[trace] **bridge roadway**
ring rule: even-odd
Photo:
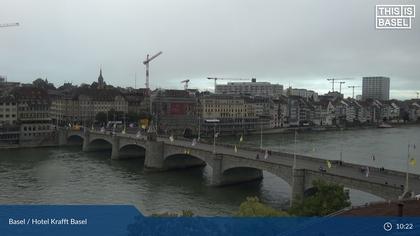
[[[216,154],[213,153],[213,144],[199,142],[193,146],[191,141],[176,139],[172,141],[165,137],[147,138],[143,136],[138,138],[133,134],[118,134],[113,136],[99,132],[92,131],[87,135],[83,134],[67,133],[66,138],[76,134],[84,139],[84,150],[88,150],[87,146],[95,140],[102,138],[113,145],[113,153],[114,157],[119,155],[118,151],[125,145],[137,145],[145,149],[145,168],[166,170],[206,164],[213,169],[212,180],[213,185],[224,185],[247,181],[254,179],[262,178],[262,170],[270,172],[284,179],[292,188],[292,200],[303,196],[305,191],[311,188],[313,180],[320,179],[330,182],[338,183],[350,188],[356,189],[373,194],[388,200],[399,198],[404,193],[405,173],[391,170],[381,170],[376,167],[369,167],[369,175],[361,171],[365,166],[348,163],[339,163],[331,160],[332,167],[328,169],[326,160],[308,156],[296,155],[296,170],[292,171],[294,155],[290,153],[278,152],[271,152],[267,159],[264,158],[264,152],[258,149],[238,146],[236,153],[233,146],[220,144],[216,146]],[[420,193],[420,175],[409,174],[409,192]],[[179,159],[173,159],[169,165],[170,156],[178,156]],[[118,140],[119,145],[112,144],[113,140]],[[187,160],[198,160],[203,162],[193,161],[189,164]],[[326,171],[319,171],[321,165]],[[185,158],[185,156],[191,156],[196,158]],[[259,153],[259,160],[255,159]],[[233,169],[243,169],[241,170],[232,171]],[[179,156],[184,156],[182,161]]]

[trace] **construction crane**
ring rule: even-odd
[[[337,82],[339,83],[339,92],[341,95],[341,90],[342,84],[345,84],[345,81],[341,81]]]
[[[345,83],[344,81],[347,80],[352,80],[350,79],[344,79],[330,78],[332,79],[327,79],[327,81],[332,81],[330,82],[332,85],[332,92],[334,92],[334,87],[335,83],[339,83],[340,85],[340,94],[341,92],[341,85]]]
[[[348,88],[352,88],[352,97],[354,100],[354,89],[362,86],[348,86]]]
[[[18,26],[21,24],[17,23],[7,23],[5,24],[0,24],[0,27],[9,27]]]
[[[145,84],[147,89],[149,89],[149,63],[154,59],[163,53],[162,52],[161,50],[160,52],[159,52],[153,56],[151,57],[150,58],[148,53],[146,58],[147,59],[143,61],[143,63],[146,67],[146,82]]]
[[[181,83],[184,83],[184,90],[188,90],[188,83],[191,81],[189,79],[181,81]]]
[[[216,89],[217,82],[215,81],[220,80],[248,80],[250,79],[236,78],[221,78],[211,77],[207,77],[207,79],[212,80],[214,80],[214,88]]]

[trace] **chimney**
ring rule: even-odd
[[[403,211],[404,203],[400,203],[402,202],[398,203],[398,216],[401,217],[403,216]]]

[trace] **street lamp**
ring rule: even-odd
[[[406,163],[406,176],[405,187],[405,191],[403,192],[407,193],[409,190],[409,170],[410,154],[410,146],[412,145],[408,144],[407,162]]]
[[[263,122],[261,122],[260,129],[260,148],[262,151],[263,147]]]
[[[218,122],[219,124],[220,120],[216,119],[208,119],[204,122],[211,124],[214,124],[213,140],[213,154],[217,153],[216,152],[216,126]]]
[[[293,165],[292,167],[293,175],[296,168],[296,156],[297,140],[297,129],[295,129],[294,136],[294,146],[293,161]]]

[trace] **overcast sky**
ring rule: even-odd
[[[415,1],[383,1],[292,0],[288,1],[272,0],[152,0],[2,0],[0,8],[0,23],[21,22],[20,27],[0,28],[0,75],[7,76],[9,81],[29,82],[39,77],[46,78],[57,86],[67,81],[77,84],[90,83],[97,79],[100,66],[102,66],[104,79],[109,84],[126,87],[135,85],[135,74],[137,74],[137,87],[144,87],[145,69],[141,63],[148,53],[153,54],[159,51],[164,53],[150,64],[151,88],[182,88],[181,80],[191,79],[190,88],[213,89],[213,81],[206,80],[207,76],[238,78],[249,78],[256,77],[258,81],[267,81],[293,87],[313,89],[322,94],[332,89],[326,78],[352,78],[342,88],[346,96],[352,96],[348,85],[361,85],[361,76],[382,75],[391,77],[391,97],[403,99],[415,97],[420,88],[420,20],[414,20],[412,30],[375,30],[375,4],[415,4]],[[356,89],[356,94],[360,94],[362,89]]]

